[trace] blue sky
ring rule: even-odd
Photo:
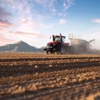
[[[73,34],[77,36],[80,35],[82,39],[86,39],[88,41],[92,39],[95,39],[95,44],[93,44],[93,48],[95,48],[100,49],[99,43],[100,43],[99,39],[100,37],[100,0],[0,0],[0,45],[4,45],[6,44],[13,43],[17,42],[21,40],[24,41],[33,46],[40,47],[45,46],[47,42],[51,41],[49,37],[53,35],[54,34],[55,35],[61,33],[66,36],[66,42],[69,42],[68,36],[70,35],[68,34]]]

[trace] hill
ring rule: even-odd
[[[13,44],[9,44],[2,46],[0,46],[0,52],[43,52],[43,48],[39,48],[39,49],[33,46],[31,46],[28,44],[22,41],[20,41],[18,42]]]

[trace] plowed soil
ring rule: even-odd
[[[64,55],[50,54],[48,55],[40,53],[0,53],[0,100],[100,100],[100,55],[85,55],[87,54],[81,55],[83,54],[75,55]]]

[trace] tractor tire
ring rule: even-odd
[[[48,51],[45,51],[45,54],[48,54]]]
[[[60,52],[60,54],[65,54],[66,52],[66,48],[62,46]]]
[[[45,54],[49,54],[49,50],[48,52],[46,49]]]

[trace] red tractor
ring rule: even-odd
[[[65,43],[65,38],[67,37],[60,35],[62,34],[58,35],[53,35],[52,37],[53,41],[48,43],[47,44],[47,45],[44,49],[46,53],[46,54],[51,53],[56,53],[65,54],[68,46],[69,49],[69,43]]]

